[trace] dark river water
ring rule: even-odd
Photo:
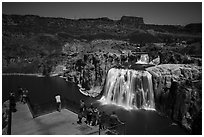
[[[113,111],[119,116],[120,120],[126,123],[126,134],[133,135],[133,134],[138,135],[149,135],[153,134],[164,135],[184,135],[189,134],[185,130],[177,125],[172,125],[172,121],[168,118],[159,115],[156,111],[134,110],[129,111],[117,106],[111,105],[102,105],[95,99],[85,96],[79,92],[78,88],[75,84],[67,82],[63,79],[59,77],[44,77],[26,76],[8,75],[10,76],[2,75],[2,100],[4,101],[8,99],[8,95],[9,91],[16,91],[19,86],[28,89],[31,102],[34,104],[42,104],[48,102],[55,97],[56,93],[60,93],[62,97],[66,97],[68,99],[72,101],[79,102],[80,99],[84,99],[87,104],[91,102],[98,106],[99,110],[102,110],[109,114]]]

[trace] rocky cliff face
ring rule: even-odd
[[[145,69],[152,74],[153,86],[155,101],[155,106],[157,111],[164,115],[168,116],[188,130],[193,134],[201,134],[202,116],[202,69],[200,66],[183,64],[161,64],[161,65],[150,67]],[[109,69],[113,67],[117,67],[122,68],[126,63],[129,57],[126,57],[127,60],[123,59],[119,56],[109,54],[100,55],[97,59],[92,55],[88,55],[85,63],[84,64],[84,70],[80,72],[81,71],[75,71],[79,73],[68,73],[67,76],[73,78],[75,77],[77,83],[81,83],[84,88],[89,90],[87,94],[94,97],[98,95],[103,91],[102,89]]]
[[[80,87],[88,92],[90,96],[97,96],[101,91],[103,87],[106,77],[108,70],[113,67],[117,65],[119,65],[120,62],[125,62],[125,60],[121,61],[120,60],[120,55],[119,55],[116,53],[110,53],[101,51],[101,52],[92,53],[88,54],[84,54],[83,59],[80,59],[76,61],[73,65],[72,69],[71,69],[65,73],[64,72],[64,76],[68,78],[68,80],[74,82],[80,86]]]
[[[6,135],[7,133],[8,126],[8,122],[9,108],[9,101],[7,101],[3,103],[2,108],[2,135]]]
[[[147,68],[147,72],[148,71],[152,74],[153,78],[153,84],[155,97],[156,109],[161,112],[168,115],[170,117],[174,120],[178,122],[186,128],[191,131],[196,125],[197,127],[197,131],[193,130],[194,134],[200,134],[201,130],[201,125],[199,128],[199,126],[202,120],[200,118],[200,122],[198,122],[200,117],[199,116],[200,113],[202,113],[202,77],[201,79],[202,72],[201,67],[196,66],[192,65],[176,64],[162,64],[164,65],[159,65],[155,67],[153,67]],[[194,121],[197,120],[197,123]]]
[[[152,74],[153,82],[153,87],[155,100],[155,104],[156,110],[163,114],[168,116],[191,132],[193,134],[201,134],[202,120],[201,121],[202,107],[202,69],[200,66],[183,64],[161,64],[161,65],[150,67],[145,69]],[[105,80],[109,69],[113,67],[117,67],[121,68],[125,65],[127,65],[127,60],[131,58],[127,56],[123,58],[122,56],[117,56],[117,54],[107,54],[95,53],[95,55],[91,54],[85,56],[84,60],[75,66],[77,71],[70,73],[65,74],[74,82],[81,84],[83,88],[88,89],[87,94],[94,97],[100,94],[104,85]],[[78,65],[82,63],[84,65]]]

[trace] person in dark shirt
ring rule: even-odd
[[[82,123],[82,119],[83,117],[82,113],[78,113],[78,119],[77,123],[80,124]]]
[[[90,125],[91,125],[91,123],[93,112],[93,108],[92,103],[91,105],[87,110],[87,124]]]
[[[77,123],[80,124],[82,123],[82,119],[85,112],[85,104],[83,100],[80,100],[80,107],[78,115],[78,119]]]
[[[96,108],[93,109],[92,122],[92,126],[95,126],[97,124],[98,114],[98,109]]]
[[[106,117],[104,110],[102,113],[100,111],[99,115],[99,121],[98,122],[100,130],[101,129],[105,129],[105,125]]]
[[[23,89],[20,87],[18,87],[18,90],[17,90],[19,98],[18,98],[20,102],[22,102],[23,96]]]
[[[85,105],[84,100],[80,100],[80,108],[79,112],[81,113],[85,111]]]
[[[16,112],[17,111],[16,107],[15,94],[12,90],[10,93],[9,99],[10,101],[11,110],[12,112]]]

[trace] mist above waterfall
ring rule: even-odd
[[[124,107],[124,108],[129,109],[141,109],[154,110],[155,106],[154,100],[154,96],[152,82],[152,78],[151,74],[147,71],[139,70],[123,69],[119,69],[114,68],[110,69],[107,76],[105,85],[104,90],[104,94],[102,98],[101,97],[101,102],[104,104],[113,104]]]

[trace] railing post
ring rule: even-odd
[[[124,136],[126,133],[126,124],[124,122]]]
[[[99,123],[99,128],[98,127],[99,131],[98,133],[100,136],[101,132],[101,128],[100,127],[101,127]]]

